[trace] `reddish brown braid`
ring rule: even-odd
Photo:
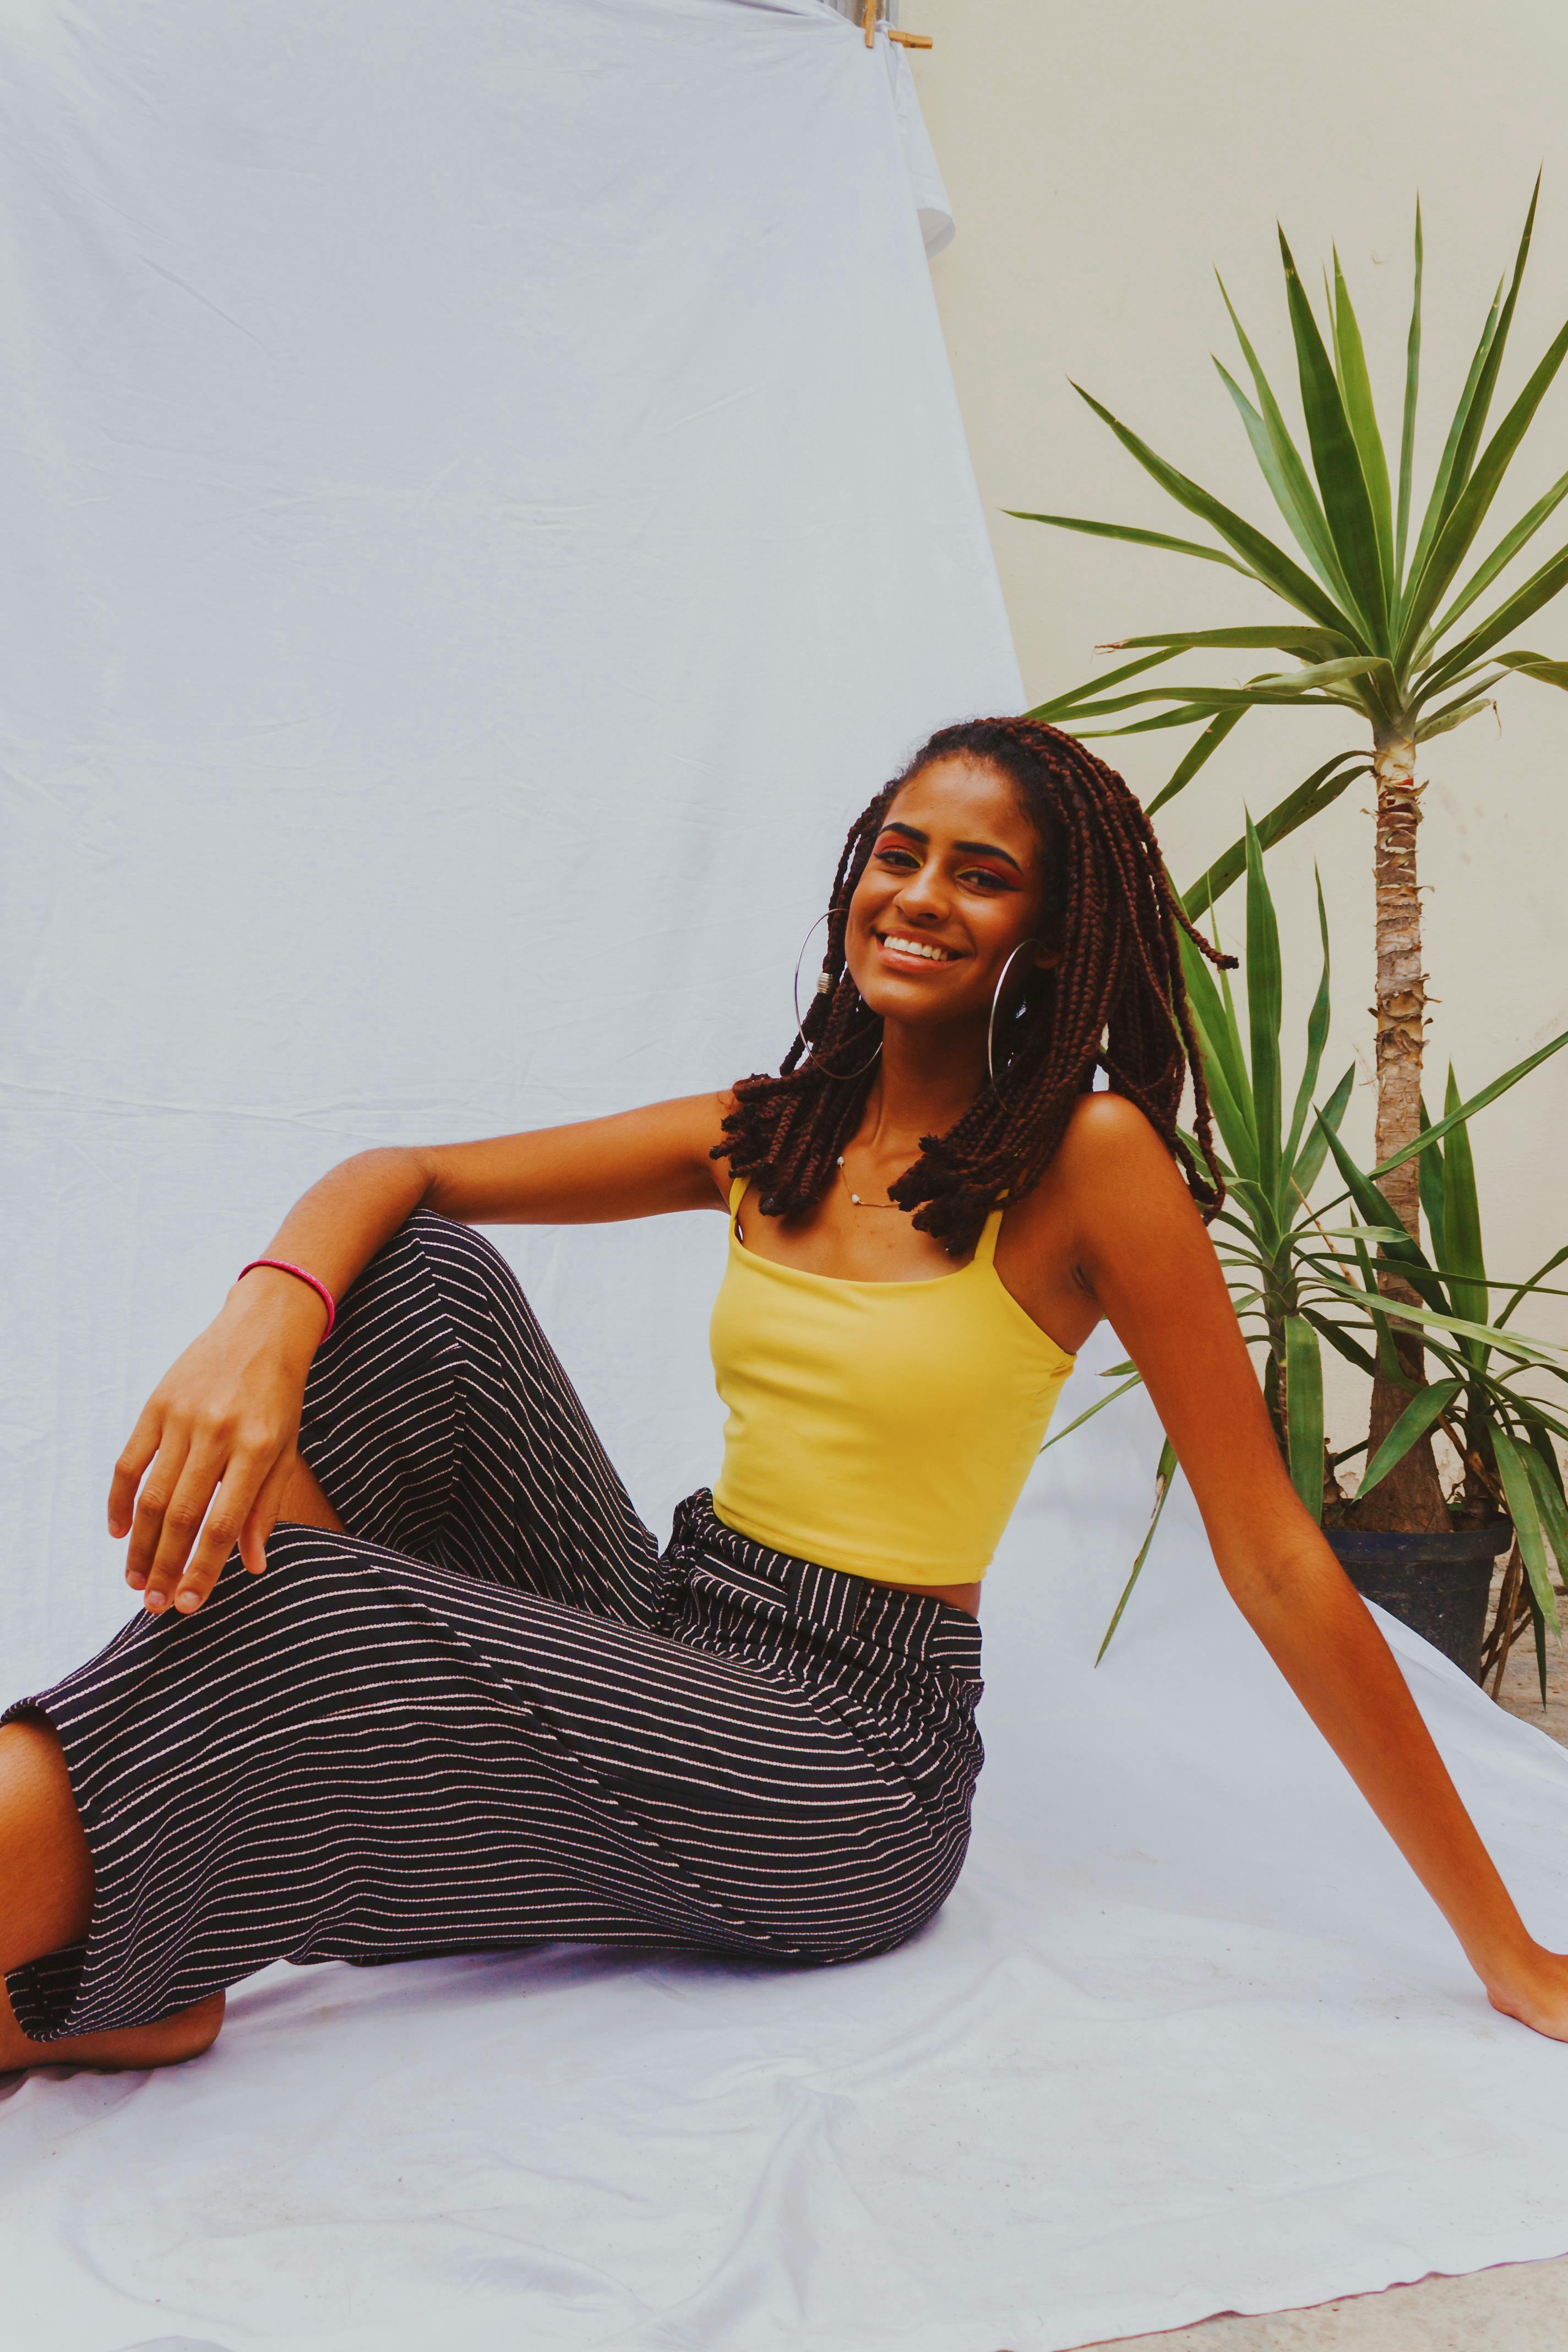
[[[848,908],[894,795],[936,760],[961,755],[986,761],[1011,780],[1040,837],[1047,881],[1044,927],[1059,938],[1059,961],[1029,976],[997,1087],[984,1082],[969,1108],[945,1135],[921,1137],[921,1157],[890,1186],[890,1196],[954,1255],[968,1255],[1000,1196],[1018,1197],[1037,1183],[1060,1143],[1077,1099],[1101,1066],[1110,1087],[1142,1109],[1176,1158],[1206,1223],[1224,1202],[1203,1071],[1181,969],[1179,932],[1184,930],[1211,961],[1228,964],[1191,925],[1171,886],[1148,815],[1122,779],[1074,738],[1027,718],[990,718],[945,728],[932,736],[900,775],[885,785],[850,829],[834,879],[823,968],[828,985],[815,995],[778,1075],[756,1074],[735,1083],[736,1108],[711,1157],[728,1157],[732,1174],[756,1179],[762,1213],[777,1216],[802,1212],[824,1197],[872,1085],[882,1020],[862,1000],[844,961]],[[1201,1168],[1176,1129],[1187,1074],[1193,1081]]]

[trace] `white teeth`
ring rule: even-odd
[[[938,946],[897,935],[888,935],[884,943],[890,949],[921,956],[928,960],[942,961],[953,960],[952,952]]]

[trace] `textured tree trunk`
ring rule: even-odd
[[[1375,747],[1376,1068],[1378,1088],[1375,1158],[1379,1164],[1418,1137],[1426,995],[1423,967],[1416,850],[1422,786],[1415,779],[1415,743],[1409,736],[1380,740]],[[1426,1533],[1449,1526],[1430,1437],[1421,1439],[1357,1510],[1358,1525],[1386,1530]],[[1413,1237],[1419,1238],[1419,1172],[1414,1156],[1379,1181],[1394,1215]],[[1371,1409],[1369,1459],[1409,1401],[1409,1391],[1381,1376],[1374,1380]],[[1417,1338],[1399,1338],[1394,1344],[1406,1378],[1420,1382],[1424,1353]],[[1396,1275],[1383,1275],[1379,1285],[1386,1295],[1413,1302],[1415,1294]]]

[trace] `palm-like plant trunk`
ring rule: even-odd
[[[1415,744],[1410,734],[1380,737],[1373,751],[1376,804],[1375,877],[1377,1105],[1375,1154],[1379,1164],[1415,1141],[1419,1134],[1426,1003],[1416,851],[1422,787],[1415,779]],[[1417,1442],[1366,1499],[1356,1517],[1363,1527],[1415,1533],[1446,1528],[1449,1524],[1429,1436]],[[1418,1160],[1413,1156],[1380,1181],[1380,1188],[1397,1221],[1419,1239]],[[1369,1459],[1409,1402],[1410,1389],[1381,1374],[1374,1380],[1371,1406]],[[1424,1355],[1417,1339],[1400,1337],[1394,1346],[1405,1380],[1419,1386]],[[1379,1276],[1384,1293],[1415,1304],[1415,1295],[1399,1276],[1386,1273]]]

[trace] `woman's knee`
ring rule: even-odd
[[[27,1716],[0,1727],[0,1969],[10,1969],[82,1938],[91,1912],[93,1876],[90,1854],[58,1738],[42,1717]]]

